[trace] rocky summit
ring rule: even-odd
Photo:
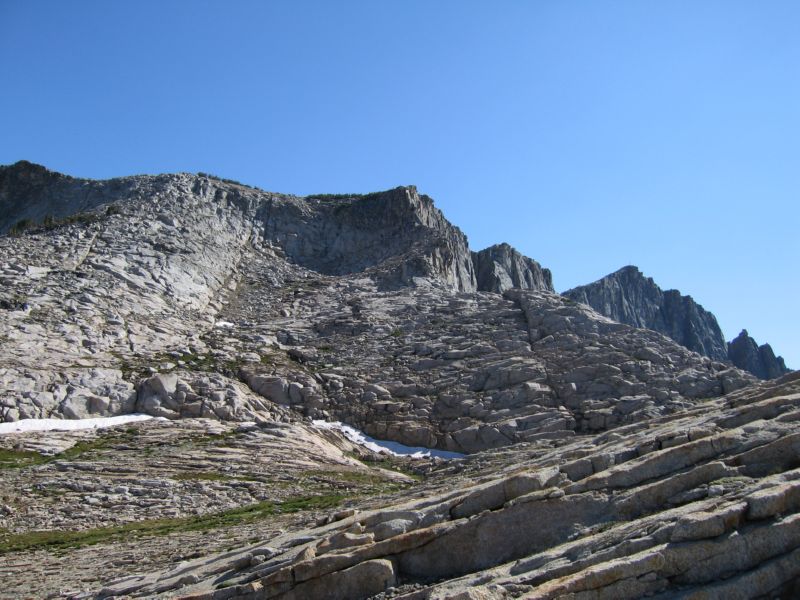
[[[273,193],[204,174],[137,176],[101,181],[77,179],[22,161],[0,169],[0,427],[0,596],[46,598],[326,599],[685,598],[791,598],[800,593],[800,384],[798,374],[741,370],[731,363],[714,317],[692,302],[648,284],[632,295],[628,282],[643,278],[629,269],[596,293],[557,295],[549,271],[504,243],[473,253],[464,234],[412,185],[365,195],[296,196]],[[100,428],[133,413],[139,420]]]
[[[748,371],[763,379],[769,379],[776,378],[790,371],[786,366],[783,358],[775,355],[773,350],[769,344],[758,345],[753,338],[749,336],[747,330],[742,330],[738,336],[728,344],[728,352],[731,362],[738,367]]]
[[[732,342],[726,343],[715,316],[696,303],[691,296],[683,295],[677,290],[662,290],[650,277],[645,277],[636,266],[627,266],[593,283],[574,288],[564,293],[566,297],[589,305],[602,314],[620,322],[660,332],[688,348],[716,360],[726,361],[763,379],[771,379],[789,372],[782,358],[776,357],[769,344],[758,346],[745,330]]]

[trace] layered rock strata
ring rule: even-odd
[[[621,323],[552,290],[549,272],[504,244],[473,255],[464,236],[413,186],[367,195],[298,197],[275,194],[205,175],[140,176],[99,182],[69,178],[25,162],[0,169],[0,202],[5,211],[0,246],[0,418],[5,421],[39,417],[77,418],[143,412],[160,418],[108,430],[0,436],[0,569],[6,575],[0,597],[112,597],[425,599],[486,598],[792,597],[800,580],[797,531],[800,388],[795,373],[766,383],[720,360],[699,354],[655,330]],[[312,419],[341,420],[378,438],[466,453],[461,460],[395,459],[356,447],[334,431],[313,426]],[[713,338],[696,332],[706,315],[697,307],[688,322],[702,345]],[[643,292],[653,316],[660,305]]]
[[[503,453],[486,453],[433,473],[413,499],[398,498],[377,509],[367,509],[318,527],[287,533],[214,557],[205,557],[169,569],[108,584],[98,597],[155,595],[183,588],[178,597],[194,600],[225,600],[239,598],[390,598],[416,599],[495,598],[595,598],[794,597],[800,581],[800,478],[796,424],[800,409],[800,386],[796,375],[775,384],[753,387],[675,414],[577,440],[519,445]]]

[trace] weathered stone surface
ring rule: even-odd
[[[707,589],[757,598],[789,592],[798,578],[800,376],[791,373],[767,382],[695,352],[657,332],[618,323],[573,300],[553,293],[546,270],[503,245],[472,256],[463,235],[411,186],[364,196],[297,197],[275,194],[202,175],[179,174],[93,182],[60,176],[26,163],[0,171],[0,193],[6,230],[26,217],[41,223],[0,237],[0,418],[4,421],[41,417],[76,418],[143,412],[162,417],[113,430],[0,435],[0,569],[5,574],[1,597],[183,597],[208,600],[240,598],[631,598],[701,594]],[[392,458],[367,450],[310,419],[341,420],[379,439],[469,453],[462,459]],[[689,321],[703,320],[699,307]]]
[[[591,284],[580,286],[564,292],[566,297],[589,305],[600,313],[619,322],[660,332],[688,348],[718,361],[730,361],[737,367],[753,374],[762,379],[773,379],[789,372],[782,358],[776,357],[769,343],[759,347],[744,329],[735,340],[726,344],[724,338],[714,315],[695,302],[690,296],[681,295],[677,290],[663,290],[650,278],[645,277],[636,266],[627,266]]]
[[[568,291],[563,294],[571,299],[589,305],[602,314],[619,322],[637,327],[651,329],[661,332],[686,347],[716,360],[727,361],[727,351],[724,338],[714,315],[704,309],[689,296],[683,296],[676,290],[663,291],[651,278],[645,277],[636,266],[627,266],[595,282]]]
[[[781,376],[789,372],[782,357],[775,355],[770,345],[766,344],[759,346],[746,330],[742,330],[738,336],[728,344],[728,356],[732,363],[739,368],[750,372],[762,379],[773,379]]]
[[[394,503],[355,514],[341,524],[291,534],[299,540],[316,540],[317,553],[291,551],[255,565],[231,566],[225,579],[235,584],[204,594],[206,598],[250,598],[256,584],[246,582],[259,575],[257,586],[266,596],[323,598],[327,581],[361,581],[354,574],[383,560],[377,581],[346,588],[354,598],[377,594],[381,585],[397,584],[393,595],[402,598],[556,598],[571,594],[589,598],[638,598],[652,593],[704,598],[707,590],[733,590],[725,581],[741,581],[741,598],[756,598],[790,588],[798,573],[794,560],[800,537],[800,495],[796,494],[800,473],[793,467],[755,477],[735,475],[764,458],[752,451],[782,452],[769,441],[785,438],[797,421],[779,419],[800,411],[800,377],[776,385],[746,388],[727,398],[708,401],[694,409],[555,445],[517,446],[498,453],[482,453],[458,467],[448,466],[432,473],[416,499],[395,498]],[[597,485],[577,486],[558,474],[565,464],[579,456],[588,457]],[[214,580],[200,578],[189,587],[209,590]],[[782,406],[781,412],[764,421],[766,406]],[[380,536],[363,535],[365,531],[382,531]],[[655,438],[664,448],[647,446]]]
[[[524,256],[507,244],[503,243],[489,247],[478,252],[472,252],[472,259],[476,276],[477,289],[481,291],[501,293],[513,288],[540,290],[554,292],[552,284],[552,276],[549,270],[541,267],[536,261]]]

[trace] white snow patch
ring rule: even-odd
[[[226,321],[220,320],[215,323],[215,327],[220,328],[230,328],[234,327],[234,323]]]
[[[24,419],[12,422],[0,423],[0,434],[36,431],[70,430],[97,429],[110,427],[123,424],[153,419],[151,415],[137,414],[132,414],[112,417],[77,419]]]
[[[329,422],[321,420],[312,420],[313,425],[322,429],[333,429],[341,431],[344,436],[353,443],[363,446],[375,452],[391,454],[397,456],[409,456],[413,458],[424,458],[437,457],[445,459],[456,459],[463,458],[465,454],[421,447],[410,447],[393,441],[377,440],[352,427],[340,422]]]

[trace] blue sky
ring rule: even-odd
[[[206,171],[271,190],[291,193],[362,192],[415,183],[467,234],[474,250],[504,240],[553,270],[557,290],[593,281],[627,264],[635,264],[664,288],[680,288],[716,314],[728,340],[745,327],[761,343],[769,341],[791,366],[800,367],[799,285],[796,273],[800,251],[800,52],[800,3],[789,1],[446,1],[119,2],[0,0],[0,53],[4,62],[0,90],[0,164],[24,158],[72,175],[99,178],[138,173]]]

